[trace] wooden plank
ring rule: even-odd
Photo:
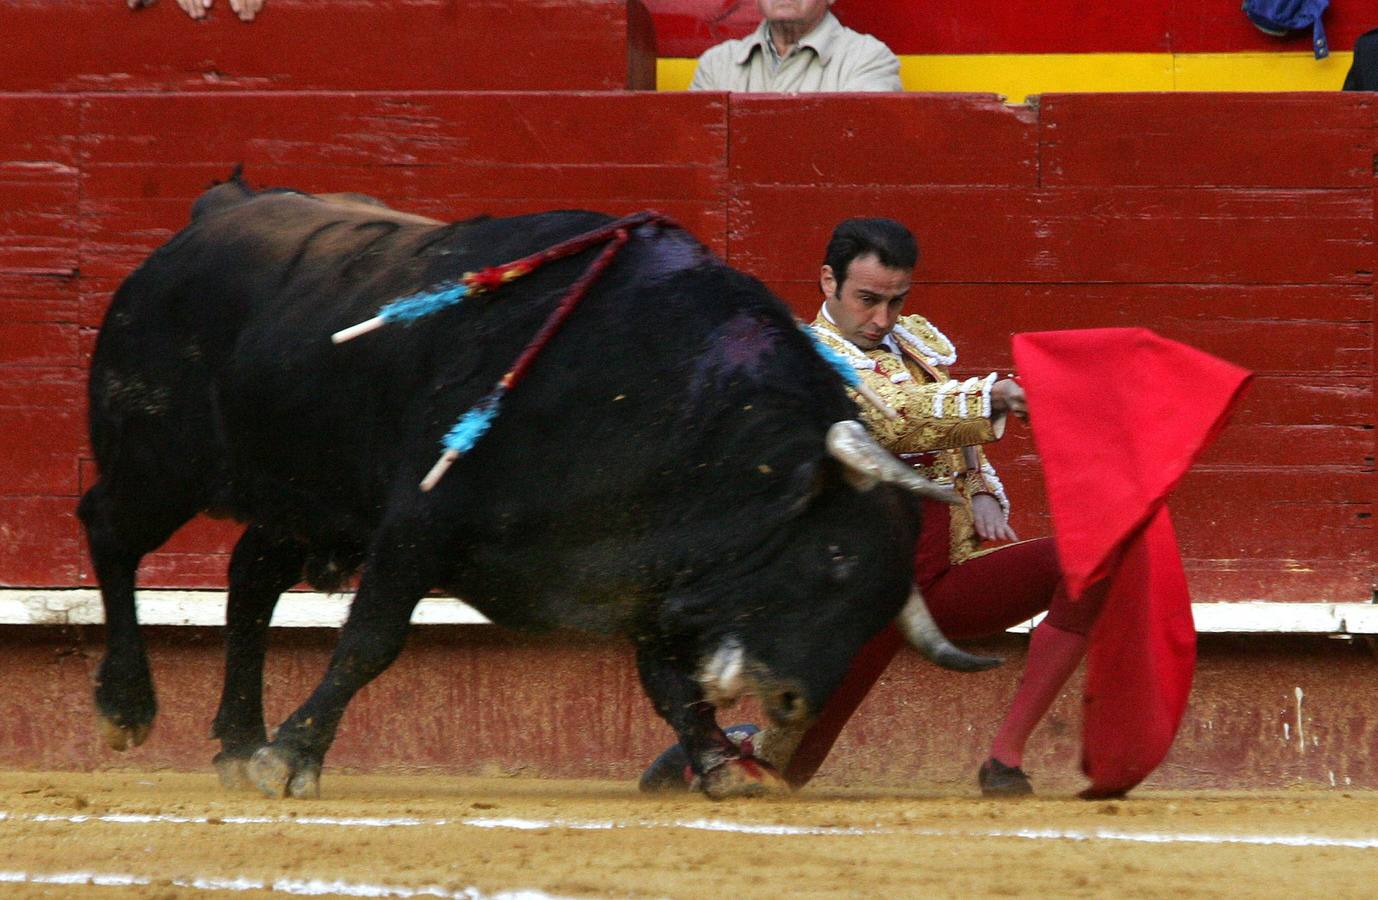
[[[1214,472],[1199,469],[1186,479],[1170,501],[1184,556],[1203,559],[1283,560],[1296,565],[1315,566],[1325,560],[1338,559],[1361,563],[1368,559],[1373,541],[1372,509],[1368,494],[1373,474],[1335,469],[1312,473],[1293,471],[1271,472]]]
[[[0,162],[49,163],[71,166],[77,165],[77,144],[81,133],[79,99],[71,96],[53,95],[21,95],[0,93]]]
[[[226,589],[229,554],[193,553],[172,553],[160,550],[145,557],[140,568],[140,583],[156,589]]]
[[[1237,415],[1239,421],[1326,425],[1345,425],[1372,429],[1374,396],[1372,380],[1366,377],[1332,379],[1323,377],[1299,378],[1259,376],[1242,398]]]
[[[629,83],[629,55],[640,52],[647,39],[630,34],[626,0],[542,0],[536,3],[507,0],[417,0],[403,4],[380,0],[325,1],[272,0],[251,25],[236,20],[226,3],[215,4],[207,21],[194,23],[170,1],[137,11],[100,0],[57,3],[0,3],[0,34],[6,35],[7,64],[0,80],[0,90],[23,91],[348,90],[614,90],[652,87],[640,65],[641,82]]]
[[[0,322],[0,367],[29,366],[75,366],[78,361],[78,333],[75,325],[52,322]]]
[[[0,540],[0,584],[23,586],[63,586],[77,583],[79,557],[81,553],[74,510],[76,498],[56,496],[8,496],[0,494],[0,522],[3,526],[5,540]]]
[[[1194,547],[1191,555],[1203,558],[1228,557],[1255,558],[1350,558],[1362,546],[1363,534],[1371,530],[1370,468],[1340,465],[1323,461],[1313,466],[1233,467],[1198,464],[1181,483],[1170,502],[1180,532],[1200,532],[1190,539],[1179,534],[1184,549]],[[997,454],[994,462],[1014,502],[1033,523],[1045,515],[1041,474],[1035,458],[1005,465]],[[1272,523],[1243,535],[1237,522]],[[1328,532],[1323,538],[1310,532],[1304,521]],[[1222,552],[1246,545],[1251,547],[1250,552]],[[1213,547],[1210,553],[1198,548]]]
[[[1373,591],[1372,565],[1369,560],[1351,561],[1328,560],[1318,569],[1296,561],[1214,560],[1185,559],[1184,563],[1191,597],[1200,602],[1264,601],[1305,605],[1322,602],[1370,603]]]
[[[44,161],[31,162],[0,160],[0,272],[31,274],[72,275],[76,267],[78,178],[76,170],[63,164]]]
[[[882,94],[839,98],[823,96],[732,96],[729,121],[731,137],[730,172],[733,182],[751,184],[944,184],[1036,186],[1038,173],[1037,113],[1025,107],[1009,107],[994,96],[966,95]]]
[[[581,206],[620,214],[650,207],[674,217],[720,253],[725,249],[724,174],[726,154],[726,109],[721,96],[505,94],[447,95],[184,95],[173,97],[99,97],[88,100],[88,164],[83,174],[83,324],[97,325],[107,294],[151,250],[187,222],[191,200],[242,161],[251,184],[321,191],[349,190],[373,194],[401,208],[448,219]],[[201,133],[198,123],[208,116],[217,124]]]
[[[834,223],[850,215],[888,215],[910,224],[923,248],[924,279],[943,282],[1291,284],[1370,284],[1372,266],[1373,201],[1369,191],[1083,188],[1025,191],[1001,188],[828,185],[802,191],[795,187],[746,185],[737,187],[731,210],[730,261],[768,280],[797,278],[799,272],[814,272]]]
[[[0,434],[4,435],[4,464],[0,466],[0,495],[48,495],[75,496],[78,486],[78,464],[85,430],[84,379],[76,367],[43,369],[0,365]]]
[[[79,307],[76,270],[59,271],[43,270],[30,272],[0,270],[0,323],[28,322],[32,323],[71,322],[76,320]]]
[[[0,465],[0,495],[75,496],[77,482],[77,459],[81,444],[82,409],[79,405],[61,408],[22,405],[8,401],[0,405],[0,433],[5,434],[4,465]]]
[[[319,92],[91,96],[86,99],[83,144],[89,165],[214,163],[227,167],[243,161],[248,168],[273,163],[285,166],[505,164],[509,167],[571,165],[720,167],[725,159],[726,112],[723,95],[630,93],[359,93]]]
[[[1217,601],[1242,599],[1359,601],[1370,598],[1372,590],[1372,504],[1365,495],[1372,482],[1372,471],[1338,467],[1318,471],[1294,467],[1286,469],[1194,470],[1169,501],[1186,568],[1196,599]],[[1011,523],[1022,539],[1052,534],[1042,494],[1041,474],[1036,465],[1004,465],[995,463],[1015,505]]]
[[[199,590],[225,590],[227,585],[227,574],[230,557],[229,553],[195,552],[172,553],[165,550],[160,550],[144,557],[139,568],[139,586],[154,589]],[[71,584],[96,586],[96,580],[83,550],[81,572]]]
[[[152,588],[222,588],[226,586],[230,553],[243,530],[243,525],[233,521],[199,516],[179,529],[167,543],[144,558],[140,568],[140,585]]]
[[[45,407],[52,408],[72,408],[81,411],[85,402],[86,374],[84,368],[73,366],[43,368],[39,367],[24,367],[0,366],[0,405]]]
[[[1340,467],[1349,472],[1373,473],[1374,431],[1369,425],[1343,426],[1330,423],[1310,425],[1290,424],[1259,424],[1243,413],[1236,413],[1215,443],[1201,458],[1200,465],[1217,469],[1235,469],[1257,472],[1262,477],[1290,477],[1288,470],[1297,471],[1318,467]],[[1004,478],[1022,482],[1022,477],[1040,478],[1036,452],[1023,438],[1024,430],[1012,426],[995,451],[987,448]]]
[[[1305,425],[1258,425],[1245,420],[1242,415],[1237,415],[1201,461],[1206,465],[1266,469],[1288,466],[1302,468],[1318,465],[1356,467],[1372,473],[1374,461],[1374,430],[1369,426]]]
[[[1314,188],[1368,186],[1373,179],[1375,101],[1367,93],[1287,94],[1044,94],[1039,103],[1043,186],[1206,186]]]

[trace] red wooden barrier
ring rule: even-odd
[[[654,40],[650,18],[636,0],[546,0],[536,3],[509,0],[317,2],[313,0],[270,0],[252,24],[235,19],[226,0],[214,5],[207,21],[193,22],[170,0],[133,12],[120,0],[69,0],[58,4],[0,0],[0,30],[5,55],[0,64],[0,91],[405,90],[601,90],[654,88]]]
[[[924,248],[913,302],[958,340],[966,373],[1009,367],[1009,334],[1032,329],[1144,325],[1252,368],[1261,375],[1230,430],[1183,485],[1174,507],[1197,599],[1356,600],[1369,598],[1374,578],[1373,495],[1374,106],[1355,95],[1049,95],[1037,109],[1007,107],[986,96],[920,96],[776,98],[689,94],[274,92],[0,94],[0,428],[6,436],[0,473],[0,583],[25,586],[90,583],[71,507],[94,475],[84,444],[82,367],[111,290],[143,256],[185,222],[191,197],[241,161],[256,184],[370,192],[410,210],[450,217],[583,205],[620,213],[653,206],[675,216],[735,264],[763,278],[803,316],[817,311],[816,273],[828,231],[842,216],[890,214],[909,222]],[[147,563],[143,580],[151,586],[217,586],[233,526],[197,522]],[[1018,503],[1016,526],[1029,536],[1047,531],[1036,463],[1027,435],[1018,430],[994,452]]]
[[[1158,187],[1362,188],[1373,181],[1375,102],[1372,94],[1360,92],[1328,94],[1312,93],[1231,94],[1199,93],[1097,95],[1046,95],[1040,99],[1042,182],[1046,186]]]
[[[1007,368],[1010,334],[1025,330],[1142,325],[1255,369],[1262,376],[1226,438],[1184,483],[1173,505],[1194,591],[1199,599],[1367,600],[1373,587],[1373,102],[1363,97],[1328,95],[1176,95],[1045,95],[1036,113],[973,97],[895,97],[843,102],[821,98],[734,97],[731,122],[732,208],[730,225],[732,262],[761,276],[805,316],[818,309],[817,268],[831,225],[846,215],[891,215],[911,224],[923,249],[912,307],[929,313],[960,345],[964,373]],[[1014,525],[1028,536],[1047,532],[1036,461],[1026,435],[1017,433],[993,451],[1018,504]]]

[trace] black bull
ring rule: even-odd
[[[99,336],[89,377],[90,432],[101,478],[79,504],[109,624],[94,694],[106,740],[117,749],[144,741],[156,713],[153,689],[133,594],[138,563],[200,511],[248,523],[229,564],[225,685],[213,732],[223,745],[215,764],[228,784],[247,778],[270,795],[315,796],[324,757],[349,700],[400,653],[415,603],[435,588],[463,597],[497,624],[522,629],[570,627],[631,637],[645,690],[686,748],[712,796],[752,792],[771,782],[770,772],[740,755],[714,722],[715,706],[751,689],[782,731],[795,733],[817,713],[861,645],[908,606],[918,503],[900,489],[838,463],[825,447],[832,426],[856,415],[841,382],[762,284],[725,266],[682,230],[656,225],[639,228],[505,403],[491,431],[428,493],[418,489],[448,428],[500,378],[598,248],[543,267],[522,279],[412,325],[395,325],[335,347],[330,334],[376,314],[387,301],[538,250],[610,221],[588,212],[560,212],[446,225],[355,200],[277,191],[254,193],[235,179],[199,199],[190,224],[149,257],[118,289]],[[261,707],[267,624],[280,593],[302,580],[330,589],[362,572],[349,615],[321,684],[268,741]]]

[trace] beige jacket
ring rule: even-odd
[[[699,58],[690,89],[710,91],[795,93],[805,92],[902,91],[898,59],[879,39],[845,28],[831,13],[827,13],[819,25],[802,38],[777,66],[773,49],[767,46],[769,39],[768,23],[763,20],[755,32],[743,39],[726,41],[709,49]]]

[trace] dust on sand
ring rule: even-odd
[[[814,788],[785,799],[714,803],[696,795],[643,797],[628,783],[422,775],[356,776],[327,772],[320,801],[278,801],[222,790],[212,774],[124,771],[88,773],[0,772],[0,895],[70,897],[492,896],[519,890],[564,897],[952,897],[1373,896],[1378,879],[1378,793],[1346,790],[1227,794],[1144,792],[1125,800],[1089,802],[1066,798],[1000,802],[983,800],[966,788],[915,792]]]

